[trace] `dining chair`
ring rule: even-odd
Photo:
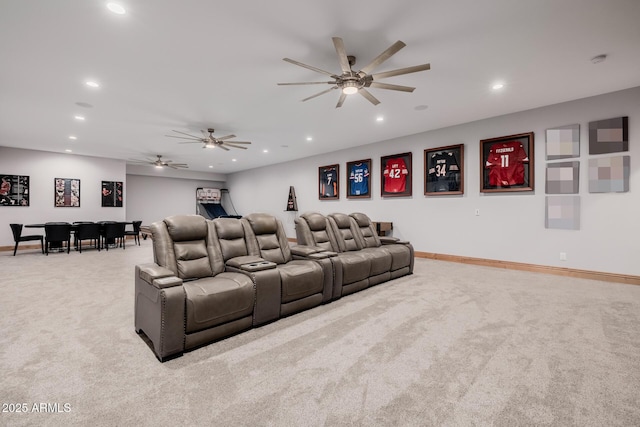
[[[44,250],[43,235],[27,235],[23,236],[22,234],[23,224],[9,224],[12,230],[13,236],[15,243],[13,255],[15,256],[17,251],[18,245],[20,242],[31,241],[35,241],[39,240],[41,244],[41,250],[44,255]]]
[[[100,251],[101,247],[101,224],[95,223],[85,222],[81,222],[76,225],[75,237],[75,241],[77,246],[80,253],[82,253],[82,240],[89,240],[94,242],[94,246]]]
[[[102,232],[103,242],[103,247],[108,251],[109,247],[109,243],[115,243],[116,245],[120,244],[124,250],[125,248],[125,229],[126,223],[122,222],[105,222],[101,225],[103,226]]]
[[[133,236],[134,238],[134,242],[140,245],[140,229],[142,222],[143,221],[134,221],[132,222],[133,228],[133,230],[125,230],[125,236]]]
[[[66,241],[67,253],[70,253],[71,233],[71,224],[60,222],[52,223],[54,222],[50,222],[45,224],[45,254],[48,255],[49,251],[54,246],[51,244],[60,245],[59,248],[63,248]]]

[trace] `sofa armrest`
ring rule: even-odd
[[[322,259],[330,257],[337,256],[337,252],[328,251],[322,248],[314,246],[302,245],[291,246],[291,252],[295,259]]]
[[[183,281],[179,278],[170,270],[154,263],[150,264],[137,265],[138,273],[138,277],[145,282],[159,289],[182,285]]]
[[[386,236],[383,236],[379,237],[380,240],[383,245],[388,244],[403,244],[405,245],[410,243],[408,241],[400,240],[399,239],[395,237]]]
[[[242,256],[229,259],[226,263],[226,266],[242,271],[250,272],[254,272],[276,268],[276,264],[272,262],[264,260],[265,259],[255,256]]]

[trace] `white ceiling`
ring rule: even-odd
[[[640,85],[640,0],[352,0],[348,1],[274,0],[270,1],[118,0],[129,13],[117,16],[106,9],[104,0],[0,0],[0,145],[58,152],[71,148],[75,154],[124,159],[162,156],[191,166],[189,170],[228,173],[383,140]],[[303,103],[299,100],[323,90],[325,86],[276,86],[278,82],[324,81],[326,76],[281,60],[286,57],[339,74],[339,65],[331,37],[342,36],[348,54],[355,55],[361,68],[398,39],[408,45],[374,71],[384,71],[430,62],[432,70],[389,78],[384,82],[417,87],[413,93],[369,89],[382,103],[375,107],[360,95],[349,96],[342,108],[336,109],[338,90]],[[194,134],[210,126],[216,129],[215,137],[232,133],[253,143],[248,150],[203,150],[200,144],[179,144],[177,139],[165,137],[173,129]],[[607,61],[594,65],[589,59],[600,54],[608,54]],[[91,89],[83,83],[90,78],[101,82],[100,89]],[[497,93],[490,89],[495,81],[503,81],[506,87]],[[78,113],[87,117],[82,124],[73,119]],[[75,103],[91,103],[90,109]],[[382,114],[384,122],[374,120]]]

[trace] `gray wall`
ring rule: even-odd
[[[375,221],[393,221],[395,236],[410,240],[418,251],[635,275],[640,275],[640,264],[637,260],[640,231],[640,172],[640,87],[628,90],[507,115],[276,165],[228,175],[227,184],[238,210],[244,214],[257,211],[273,214],[282,220],[289,236],[294,237],[294,213],[284,212],[290,184],[295,187],[300,212],[317,211],[326,214],[333,212],[365,212]],[[580,123],[580,171],[581,227],[577,231],[545,229],[545,128]],[[531,131],[535,133],[535,192],[500,194],[479,193],[480,160],[479,140]],[[631,169],[630,193],[588,194],[588,122],[620,116],[629,116],[630,151]],[[423,150],[454,144],[465,144],[465,194],[460,196],[423,197]],[[405,152],[413,152],[413,197],[382,199],[380,195],[380,157]],[[345,190],[346,162],[372,157],[373,199],[347,200]],[[335,201],[318,201],[318,166],[340,163],[340,199]],[[567,261],[559,261],[560,252],[567,253]],[[475,216],[475,209],[480,209],[480,216]]]
[[[125,198],[127,193],[126,170],[124,161],[84,156],[0,147],[0,174],[17,175],[26,175],[30,177],[30,207],[0,207],[0,246],[13,246],[13,239],[9,223],[41,223],[49,221],[91,221],[110,220],[121,221],[125,220],[125,208],[101,207],[101,181],[123,181],[125,188]],[[54,178],[69,178],[80,179],[80,207],[54,207]],[[42,228],[28,233],[45,233]]]

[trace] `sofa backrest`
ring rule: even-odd
[[[231,258],[249,255],[249,250],[245,238],[245,233],[244,226],[241,220],[236,218],[219,218],[209,221],[211,228],[213,226],[222,257],[225,262]]]
[[[316,246],[328,251],[339,252],[339,247],[335,236],[327,218],[322,214],[315,212],[308,212],[295,219],[295,225],[297,242],[301,245]]]
[[[255,213],[243,217],[241,221],[245,224],[245,229],[249,254],[262,257],[264,259],[279,264],[287,263],[292,260],[292,257],[287,238],[281,222],[271,215],[263,213]]]
[[[334,213],[327,216],[331,226],[339,247],[339,252],[357,251],[363,248],[362,244],[358,241],[355,237],[359,231],[358,231],[354,220],[348,215],[340,213]]]
[[[178,215],[168,217],[149,226],[153,236],[153,243],[154,259],[157,264],[172,270],[175,275],[183,279],[195,279],[214,275],[224,271],[224,265],[221,256],[212,243],[216,239],[203,216],[196,215]]]
[[[356,234],[355,239],[360,240],[360,244],[364,247],[377,247],[381,246],[381,242],[378,236],[371,220],[366,214],[362,213],[353,213],[349,215],[352,217],[356,224],[359,233]]]

